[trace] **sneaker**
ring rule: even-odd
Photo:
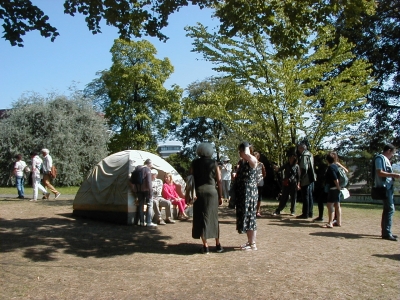
[[[318,218],[313,219],[313,222],[322,222],[324,219],[320,217],[316,217]]]
[[[293,212],[289,215],[291,216],[295,216],[295,213]]]
[[[62,194],[59,192],[55,195],[55,199],[60,198],[58,197]]]
[[[158,219],[160,220],[156,223],[159,225],[166,225],[166,222],[162,219]]]
[[[167,218],[165,222],[169,224],[175,224],[175,221],[169,218]]]
[[[47,201],[48,200],[50,196],[50,194],[51,193],[47,192],[44,197]],[[57,197],[56,196],[56,198],[57,198]]]
[[[220,245],[222,244],[218,244],[217,246],[216,244],[216,252],[218,253],[222,253],[224,250],[222,246]]]
[[[37,202],[37,199],[30,199],[32,200],[28,200],[31,202]]]
[[[209,247],[205,247],[204,244],[202,248],[202,253],[205,254],[209,254]]]
[[[240,245],[240,249],[245,250],[248,248],[250,248],[250,243],[246,242],[245,244]]]
[[[45,195],[42,197],[42,200],[46,200],[47,199]]]
[[[157,227],[157,224],[150,222],[149,224],[148,222],[146,226],[149,227]]]
[[[308,217],[304,215],[300,215],[295,217],[298,219],[308,219]]]
[[[280,215],[280,212],[278,211],[276,211],[271,215],[275,216]]]

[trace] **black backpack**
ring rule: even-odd
[[[136,166],[134,170],[132,171],[130,179],[130,182],[133,184],[140,186],[143,184],[144,180],[142,168],[144,167],[140,166]]]

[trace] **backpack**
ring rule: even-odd
[[[55,179],[57,175],[57,169],[54,164],[52,166],[49,174],[52,179]]]
[[[140,166],[136,166],[134,170],[133,170],[131,174],[130,181],[133,184],[139,185],[141,186],[143,184],[144,180],[142,169],[144,167]]]
[[[338,166],[339,176],[338,178],[340,187],[346,187],[348,184],[348,178],[345,171],[344,170],[344,169]]]

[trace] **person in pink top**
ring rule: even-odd
[[[179,220],[184,220],[188,219],[188,217],[185,213],[184,211],[186,206],[186,202],[185,199],[180,197],[177,192],[176,187],[176,186],[173,181],[171,173],[166,173],[164,179],[164,181],[162,193],[163,198],[167,200],[170,200],[173,205],[177,205],[179,210],[178,217]]]

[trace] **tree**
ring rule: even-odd
[[[211,6],[218,1],[214,0],[165,0],[159,1],[137,0],[105,0],[101,1],[85,0],[64,0],[64,13],[73,16],[77,13],[83,14],[89,30],[94,34],[101,33],[101,28],[100,23],[104,19],[106,24],[118,28],[120,38],[127,39],[131,37],[153,36],[165,41],[168,38],[160,31],[168,25],[168,18],[170,14],[191,3],[200,7]],[[23,40],[21,37],[30,31],[37,30],[45,37],[50,37],[53,42],[59,34],[56,28],[49,23],[49,17],[38,7],[29,0],[0,0],[0,17],[3,21],[4,34],[3,38],[9,41],[13,46],[17,45],[23,48]]]
[[[171,154],[168,158],[165,159],[185,180],[187,174],[188,176],[189,174],[190,167],[191,165],[191,161],[192,159],[186,155],[182,153]]]
[[[240,140],[236,133],[218,119],[214,119],[207,116],[202,116],[194,118],[184,118],[181,122],[181,126],[178,127],[175,134],[185,147],[183,151],[184,153],[193,159],[196,157],[196,149],[198,144],[204,142],[212,143],[215,147],[216,151],[216,160],[220,159],[222,155],[229,155],[233,148],[235,153],[237,153],[236,148]],[[224,89],[227,83],[227,79],[212,77],[204,80],[192,83],[187,88],[187,95],[183,100],[184,103],[189,106],[199,104],[200,105],[204,104],[207,98],[210,97],[219,90]],[[190,115],[189,111],[184,110],[183,115]]]
[[[356,60],[351,51],[353,46],[343,38],[336,46],[331,46],[334,35],[331,27],[327,27],[314,38],[309,37],[309,43],[304,54],[282,58],[268,42],[267,38],[256,33],[244,36],[239,34],[234,38],[227,38],[216,33],[208,33],[206,26],[188,27],[188,35],[193,38],[194,51],[202,53],[204,58],[215,63],[215,70],[234,80],[243,87],[247,87],[248,93],[232,93],[232,89],[224,89],[230,93],[222,92],[214,93],[208,97],[208,102],[201,105],[197,103],[188,107],[192,117],[206,116],[220,120],[235,131],[247,137],[258,148],[270,154],[271,159],[282,163],[285,151],[303,136],[308,137],[312,148],[318,148],[335,138],[349,126],[356,124],[365,116],[365,97],[373,83],[367,61],[361,59]]]
[[[374,1],[356,0],[341,1],[339,0],[304,0],[300,1],[290,0],[284,1],[266,0],[237,0],[235,1],[221,1],[216,6],[216,11],[215,15],[220,19],[221,25],[219,30],[219,34],[229,37],[233,37],[238,34],[248,36],[254,36],[255,33],[268,37],[268,42],[276,47],[277,55],[281,58],[288,56],[303,55],[307,50],[309,37],[317,34],[324,30],[327,25],[331,25],[340,14],[346,17],[348,28],[352,28],[354,24],[358,24],[360,14],[373,14],[375,6]]]
[[[0,120],[0,150],[2,154],[0,158],[0,181],[3,185],[9,176],[5,168],[17,153],[21,153],[28,163],[30,159],[29,153],[33,151],[39,152],[43,148],[48,148],[58,169],[57,184],[64,185],[80,185],[84,178],[93,167],[97,163],[108,154],[107,143],[109,136],[103,116],[94,111],[90,102],[86,101],[80,92],[74,92],[70,97],[53,94],[44,97],[33,93],[24,96],[14,103],[7,116]]]
[[[381,152],[384,143],[391,142],[400,147],[400,34],[400,7],[397,2],[388,0],[379,0],[375,15],[362,14],[359,22],[350,31],[345,16],[341,16],[335,24],[338,34],[343,35],[356,45],[353,51],[357,57],[367,58],[372,65],[372,75],[376,78],[377,84],[371,91],[368,96],[368,103],[372,109],[368,119],[361,123],[357,128],[352,130],[353,136],[350,142],[344,145],[351,151],[357,149],[362,152],[367,150],[371,153]]]
[[[150,151],[155,151],[157,140],[164,138],[170,129],[180,121],[181,114],[180,99],[183,91],[175,85],[169,90],[163,86],[165,82],[173,72],[173,67],[167,57],[162,60],[156,58],[156,48],[149,42],[144,40],[136,42],[120,40],[116,40],[111,50],[113,63],[110,69],[100,73],[100,77],[88,85],[85,91],[86,95],[91,96],[102,109],[109,125],[114,133],[109,144],[109,149],[114,152],[130,149],[138,149]]]

